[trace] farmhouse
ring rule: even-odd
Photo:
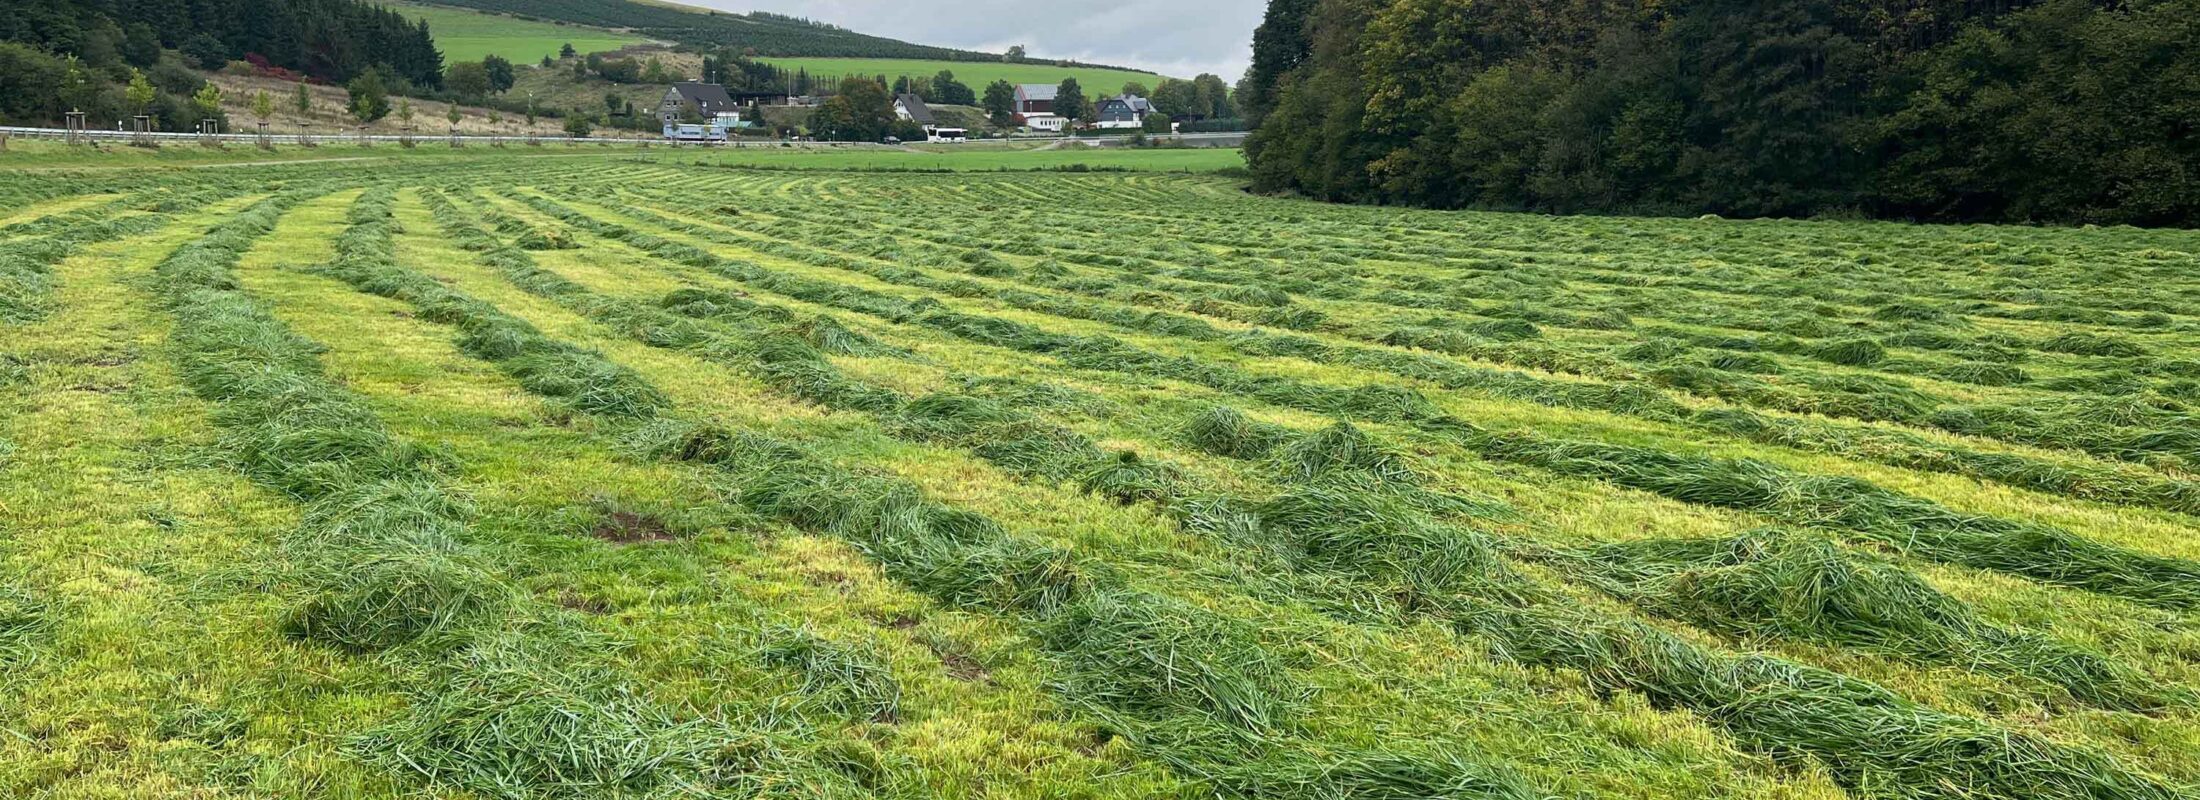
[[[738,105],[722,85],[704,83],[696,81],[684,81],[670,85],[661,100],[659,115],[662,122],[669,125],[676,123],[684,117],[711,118],[722,112],[738,112]]]
[[[1057,94],[1057,86],[1050,84],[1018,84],[1015,91],[1013,111],[1013,118],[1016,123],[1037,130],[1062,131],[1067,120],[1054,113],[1054,104]]]
[[[1154,108],[1147,98],[1131,94],[1123,94],[1101,100],[1096,104],[1097,128],[1141,128],[1147,116],[1154,113]]]

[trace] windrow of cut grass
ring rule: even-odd
[[[1701,430],[1809,451],[1871,459],[1894,466],[1966,475],[2038,491],[2105,502],[2134,503],[2188,513],[2200,507],[2200,496],[2189,481],[2131,470],[1935,444],[1913,434],[1770,416],[1738,408],[1695,408],[1625,382],[1609,384],[1558,380],[1458,364],[1429,356],[1334,344],[1306,337],[1248,332],[1231,334],[1196,318],[1158,310],[1141,311],[1114,305],[1098,296],[1053,296],[966,279],[934,277],[913,269],[869,264],[809,246],[757,240],[627,206],[625,215],[715,242],[738,245],[816,265],[853,271],[893,283],[959,297],[983,297],[1021,309],[1065,318],[1099,322],[1130,331],[1224,343],[1247,356],[1287,356],[1390,373],[1446,389],[1558,407],[1602,411],[1656,421],[1689,424]],[[1667,366],[1651,373],[1652,382],[1702,389],[1727,399],[1766,399],[1758,389],[1734,396],[1735,381],[1752,381],[1711,367]],[[1889,406],[1883,398],[1902,397],[1899,390],[1854,381],[1829,383],[1829,388],[1858,388],[1846,417],[1907,419],[1923,413],[1928,403],[1905,401]],[[2091,442],[2133,459],[2180,445],[2168,433],[2110,433],[2096,421],[2096,434],[2069,440]],[[1792,411],[1835,412],[1822,400],[1797,397],[1759,404]],[[2070,408],[2054,414],[2064,419],[2104,419],[2086,409]],[[2142,449],[2104,443],[2103,438],[2151,443]],[[2156,415],[2148,422],[2165,427],[2179,424],[2175,418]],[[1045,275],[1032,275],[1026,279],[1047,286]]]
[[[100,194],[71,197],[40,206],[39,210],[21,215],[21,218],[0,226],[0,240],[55,234],[126,211],[146,204],[143,198],[124,196],[99,201]]]
[[[1729,537],[1698,539],[1655,539],[1612,544],[1558,554],[1549,558],[1606,592],[1647,611],[1747,641],[1788,638],[1870,650],[1929,664],[1947,664],[2039,680],[2064,688],[2082,702],[2112,709],[2146,712],[2193,704],[2191,698],[2111,659],[2035,635],[2010,631],[1986,622],[1968,607],[1936,590],[1906,570],[1882,560],[1855,555],[1816,535],[1761,529]]]
[[[0,323],[20,324],[43,316],[52,287],[51,267],[86,245],[144,234],[170,221],[172,212],[196,208],[230,193],[221,189],[204,189],[180,194],[161,193],[149,199],[123,200],[101,206],[64,213],[15,226],[22,237],[0,242]]]
[[[1438,287],[1422,278],[1363,271],[1342,272],[1366,257],[1412,263],[1456,257],[1453,251],[1441,246],[1401,244],[1395,236],[1355,238],[1350,246],[1330,249],[1316,258],[1235,232],[1266,227],[1249,218],[1234,231],[1201,224],[1204,209],[1186,208],[1195,218],[1171,217],[1165,225],[1143,216],[1093,208],[1094,202],[1018,209],[1014,212],[961,221],[976,235],[914,232],[895,224],[924,202],[906,197],[866,197],[822,212],[834,218],[874,221],[902,235],[944,241],[950,238],[1015,252],[1049,252],[1079,263],[1128,265],[1144,268],[1188,260],[1202,277],[1218,275],[1216,254],[1195,249],[1171,249],[1167,245],[1189,241],[1230,247],[1225,253],[1241,266],[1256,258],[1273,258],[1250,272],[1262,286],[1283,286],[1293,292],[1340,299],[1355,296],[1404,308],[1458,308],[1476,294],[1473,280]],[[1587,275],[1639,297],[1606,300],[1582,321],[1624,319],[1628,311],[1611,304],[1617,302],[1673,320],[1702,307],[1688,322],[1719,327],[1737,326],[1817,338],[1845,335],[1889,321],[1886,331],[1901,332],[1921,322],[1952,324],[1964,321],[1941,309],[1884,301],[1885,294],[1848,293],[1842,299],[1873,311],[1837,326],[1809,315],[1786,318],[1796,324],[1750,324],[1754,317],[1730,303],[1720,306],[1699,305],[1661,276],[1650,289],[1641,276],[1600,267]],[[1551,313],[1552,307],[1579,307],[1584,294],[1539,292],[1485,312],[1565,326],[1568,318]],[[1572,259],[1532,258],[1506,263],[1480,258],[1454,262],[1512,282],[1538,275],[1581,277],[1572,264],[1554,274],[1552,266]],[[1109,240],[1119,245],[1103,253],[1022,241],[1013,231],[1025,226],[1071,231],[1093,240]],[[777,203],[767,192],[745,199],[744,206],[789,209],[788,216],[815,219],[821,211]],[[1798,291],[1818,297],[1833,296],[1804,289],[1768,295],[1784,301],[1798,297]],[[1689,285],[1698,290],[1721,291],[1726,285],[1708,281]],[[1609,329],[1609,323],[1590,322],[1586,329]],[[1684,274],[1651,267],[1652,274]],[[1901,277],[1906,287],[1917,282]]]
[[[1330,756],[1312,757],[1290,718],[1312,690],[1299,685],[1282,657],[1258,642],[1247,624],[1173,597],[1133,587],[1105,565],[1006,531],[991,519],[927,500],[910,484],[840,469],[790,443],[665,416],[635,429],[630,451],[720,467],[735,481],[731,492],[750,508],[803,529],[852,541],[896,579],[946,605],[1022,619],[1068,672],[1057,686],[1066,699],[1185,776],[1210,783],[1235,796],[1329,796],[1325,792],[1369,791],[1393,781],[1425,792],[1470,791],[1501,797],[1533,797],[1523,779],[1502,765],[1381,749],[1362,752],[1329,744],[1311,748]],[[935,395],[913,400],[836,375],[811,343],[788,331],[738,341],[713,337],[672,314],[593,295],[576,284],[536,267],[521,248],[499,244],[463,219],[449,200],[431,194],[430,207],[453,238],[483,250],[483,260],[525,290],[553,299],[655,346],[697,350],[716,363],[749,363],[752,371],[793,394],[833,405],[850,405],[897,419],[895,427],[926,442],[1020,432],[976,425],[1000,421],[978,399]],[[1076,443],[1066,431],[1042,429],[1002,442],[995,462],[1028,473],[1080,466],[1047,448]],[[773,650],[804,670],[843,670],[830,660],[818,665],[812,647]],[[860,707],[883,691],[875,686],[831,701]],[[1369,763],[1386,768],[1362,775]]]
[[[464,335],[459,347],[465,352],[493,363],[528,390],[562,400],[581,412],[626,417],[648,417],[668,403],[663,395],[632,372],[608,361],[599,354],[583,351],[548,338],[528,324],[441,285],[433,279],[395,263],[392,213],[394,191],[376,190],[364,195],[351,211],[351,225],[339,240],[337,258],[318,271],[363,291],[407,302],[417,307],[425,320],[457,326]]]
[[[1085,454],[1071,461],[1101,462],[1079,478],[1080,489],[1127,502],[1152,501],[1179,510],[1189,528],[1238,539],[1271,538],[1252,550],[1289,553],[1295,570],[1351,575],[1360,579],[1403,582],[1366,593],[1420,612],[1445,608],[1456,596],[1523,598],[1540,593],[1510,577],[1488,542],[1427,521],[1423,509],[1431,503],[1457,514],[1461,506],[1434,495],[1398,492],[1391,488],[1416,482],[1400,460],[1346,425],[1273,448],[1285,479],[1314,486],[1261,504],[1257,514],[1232,510],[1242,502],[1194,496],[1166,465],[1125,452],[1103,457],[1091,442],[1057,431],[1046,436],[1062,452]],[[1940,753],[1928,767],[1903,763],[1916,751],[1872,751],[1861,744],[1904,727],[1872,711],[1861,711],[1839,746],[1796,734],[1792,717],[1814,706],[1824,712],[1829,696],[1803,690],[1828,685],[1882,702],[1900,702],[1883,689],[1797,665],[1768,661],[1756,665],[1764,672],[1792,671],[1784,678],[1796,691],[1788,708],[1721,718],[1770,753],[1793,747],[1842,764],[1846,779],[1866,784],[1884,774],[1927,785],[1960,773],[1964,785],[2017,796],[2083,794],[2086,771],[2113,767],[2092,753],[2057,754],[2070,763],[2030,776],[1959,772],[1964,756]],[[945,442],[963,447],[1018,473],[1063,479],[1070,470],[1032,469],[1017,446],[988,456],[987,447],[1044,423],[977,398],[937,395],[907,401],[837,374],[819,353],[804,357],[804,379],[788,389],[815,402],[855,407],[890,420],[916,417],[915,437],[938,442],[942,424],[953,435]],[[724,310],[750,305],[736,298],[684,290],[667,299],[668,307],[699,309],[698,316],[732,323],[748,337],[761,333]],[[1913,748],[1977,723],[1911,708],[1926,721],[1913,721],[1896,748]],[[2080,683],[2072,688],[2090,701],[2151,707],[2161,701],[2127,684],[2111,687]],[[680,246],[626,230],[621,238],[647,251],[681,253]],[[1709,657],[1654,629],[1637,626],[1626,629],[1701,659]],[[2112,780],[2128,791],[2150,792],[2151,780],[2131,774]],[[2023,762],[2050,745],[2043,740],[2026,743],[2010,755]],[[1390,494],[1402,497],[1387,515],[1374,509],[1369,499]],[[1223,416],[1203,429],[1245,430]],[[1704,695],[1690,695],[1681,705],[1706,711]],[[1486,586],[1474,577],[1493,572],[1509,576]],[[1255,431],[1250,438],[1281,440],[1280,433]],[[2130,678],[2099,661],[2107,677]],[[1748,690],[1731,686],[1719,691],[1730,698]],[[800,346],[784,340],[776,349],[784,351]],[[687,336],[643,338],[676,341]],[[607,299],[586,301],[601,308]]]
[[[1230,797],[1441,796],[1528,798],[1539,794],[1511,769],[1455,750],[1447,756],[1407,744],[1363,748],[1306,742],[1294,736],[1294,718],[1313,690],[1294,679],[1289,664],[1260,644],[1253,628],[1177,599],[1131,587],[1104,567],[1003,531],[992,520],[928,501],[906,483],[842,470],[786,442],[705,427],[669,424],[645,431],[633,445],[638,452],[714,464],[725,470],[744,504],[800,527],[850,539],[904,582],[951,606],[982,609],[1027,620],[1036,641],[1058,660],[1060,692],[1113,731]]]
[[[448,491],[439,457],[391,436],[363,403],[320,373],[316,345],[296,335],[239,288],[229,270],[255,237],[265,234],[298,196],[286,193],[254,207],[168,258],[155,270],[159,288],[177,322],[173,333],[183,376],[194,391],[216,404],[225,448],[245,474],[306,504],[305,523],[283,542],[290,575],[309,595],[284,621],[285,632],[300,640],[357,654],[428,663],[409,712],[394,723],[361,734],[351,745],[361,757],[395,772],[493,795],[520,797],[580,795],[603,792],[691,792],[756,777],[765,764],[728,758],[722,743],[742,738],[720,718],[680,719],[638,697],[623,676],[586,654],[606,649],[557,612],[532,606],[500,579],[494,559],[467,538],[471,508]]]
[[[1500,545],[1486,535],[1440,522],[1447,505],[1413,489],[1413,482],[1378,445],[1342,425],[1282,446],[1272,460],[1292,489],[1251,508],[1208,502],[1191,509],[1186,524],[1285,554],[1292,567],[1373,583],[1379,593],[1406,599],[1406,608],[1443,619],[1466,633],[1489,637],[1506,653],[1529,663],[1580,670],[1597,684],[1636,692],[1701,713],[1730,730],[1745,744],[1783,758],[1806,754],[1829,765],[1844,785],[1911,796],[2169,796],[2175,789],[2093,752],[2064,748],[2044,738],[2013,734],[1913,703],[1868,682],[1767,656],[1721,654],[1639,622],[1604,615],[1564,601],[1508,568],[1498,556]],[[2134,675],[2096,657],[2048,646],[2033,655],[2052,654],[2089,673],[2053,676],[2090,701],[2150,709],[2163,701]],[[1761,596],[1734,604],[1739,618],[1780,618]],[[1338,471],[1310,472],[1303,467],[1315,455]],[[1927,625],[1923,629],[1953,635],[1953,629]]]
[[[636,675],[638,690],[669,698],[684,718],[717,714],[766,731],[739,730],[723,752],[734,761],[705,789],[747,796],[761,785],[801,785],[822,796],[933,796],[988,784],[1021,794],[1031,786],[1089,778],[1099,791],[1143,791],[1170,783],[1155,769],[1075,750],[1090,745],[1023,675],[1009,678],[1015,690],[1000,689],[966,656],[972,621],[929,612],[862,569],[853,553],[782,531],[721,501],[687,469],[619,463],[604,445],[637,420],[629,415],[570,413],[562,400],[509,381],[457,346],[425,342],[452,330],[420,313],[300,271],[288,276],[253,279],[294,323],[332,331],[331,312],[380,335],[380,347],[333,344],[331,361],[367,388],[386,419],[451,447],[467,473],[463,485],[483,497],[479,535],[508,546],[513,577],[545,602],[575,610],[596,633],[575,645],[616,648],[619,671]],[[423,264],[440,281],[471,288],[475,271],[447,263],[468,256],[431,234],[419,207],[399,195],[399,265]],[[788,650],[791,620],[831,627],[832,635]],[[929,652],[960,660],[977,675],[927,675],[943,668]],[[518,315],[542,308],[502,293],[495,296]],[[421,353],[441,353],[449,362],[415,374]],[[1029,670],[1028,659],[988,659],[996,670]],[[883,645],[895,649],[897,678],[875,659]],[[536,396],[548,402],[544,414],[527,413]],[[591,497],[585,508],[564,505],[577,495]],[[841,678],[861,678],[861,685],[833,686]]]
[[[2190,608],[2200,597],[2200,564],[2097,544],[2056,528],[1960,513],[1853,478],[1810,476],[1765,464],[1676,455],[1646,448],[1580,442],[1583,448],[1607,448],[1658,468],[1572,471],[1636,488],[1671,487],[1668,495],[1686,501],[1772,513],[1796,524],[1838,527],[1879,545],[1925,557],[2108,594],[2168,608]],[[1376,385],[1344,389],[1251,374],[1190,358],[1163,356],[1108,338],[1049,333],[1010,321],[943,310],[858,289],[784,274],[594,219],[540,199],[538,209],[591,232],[627,242],[666,258],[801,299],[939,329],[977,342],[1055,356],[1072,366],[1166,377],[1295,409],[1382,422],[1406,422],[1453,438],[1487,457],[1564,471],[1590,461],[1538,457],[1538,448],[1508,444],[1519,440],[1488,434],[1464,421],[1449,418],[1412,390]],[[1670,469],[1671,478],[1626,479]]]

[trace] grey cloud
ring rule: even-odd
[[[1208,71],[1234,82],[1250,61],[1250,36],[1265,7],[1264,0],[1122,0],[973,0],[966,2],[927,3],[885,0],[752,0],[685,0],[689,3],[732,11],[761,10],[809,18],[866,33],[925,44],[997,52],[1022,43],[1033,57],[1062,58],[1135,67],[1181,78]]]

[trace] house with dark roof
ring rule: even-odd
[[[919,95],[904,93],[896,96],[893,106],[897,119],[913,122],[925,126],[932,126],[935,121],[934,115]]]
[[[1015,90],[1013,110],[1013,119],[1018,124],[1038,130],[1061,131],[1066,120],[1053,112],[1058,86],[1051,84],[1018,84]]]
[[[1095,109],[1097,119],[1096,128],[1141,128],[1147,116],[1154,113],[1154,108],[1147,98],[1131,94],[1122,94],[1097,101]]]
[[[720,113],[738,113],[739,106],[722,85],[704,83],[696,81],[683,81],[672,84],[661,99],[659,115],[663,123],[670,124],[675,123],[691,112],[697,117],[709,119]]]

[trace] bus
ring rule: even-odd
[[[967,129],[947,127],[930,128],[927,132],[927,141],[934,143],[964,143],[967,139]]]

